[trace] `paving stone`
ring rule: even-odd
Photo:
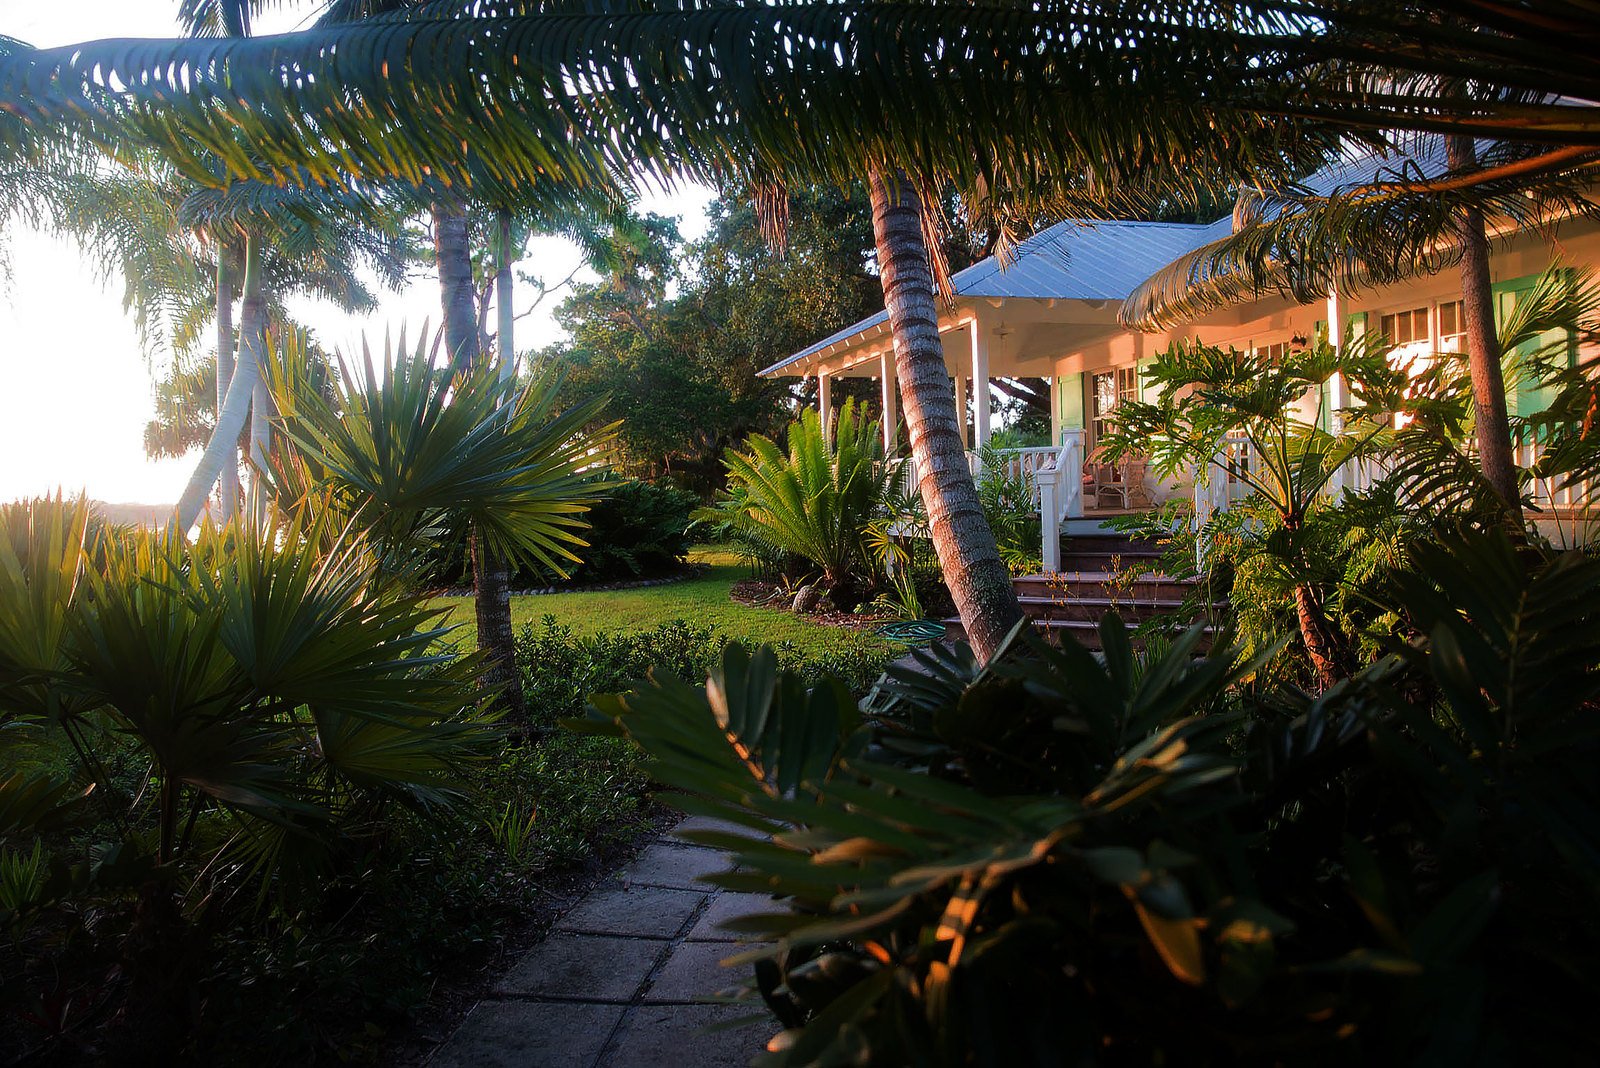
[[[625,1010],[623,1006],[582,1003],[503,1001],[484,1001],[475,1006],[460,1027],[429,1061],[430,1068],[569,1068],[594,1064]]]
[[[624,882],[684,889],[707,889],[706,884],[695,882],[699,876],[721,873],[730,870],[731,866],[726,855],[718,851],[701,847],[658,843],[649,846],[619,874]]]
[[[769,1018],[726,1030],[707,1032],[707,1028],[764,1012],[760,1006],[722,1005],[644,1006],[632,1010],[625,1021],[618,1045],[604,1063],[607,1068],[661,1068],[668,1065],[683,1065],[695,1068],[747,1068],[753,1058],[764,1051],[768,1039],[779,1031],[779,1025]]]
[[[674,835],[691,832],[708,831],[729,834],[756,841],[766,841],[772,832],[764,832],[736,823],[704,816],[690,816],[672,828],[670,833]]]
[[[594,891],[555,925],[556,930],[663,938],[675,937],[707,897],[706,893],[639,885]]]
[[[555,996],[573,999],[626,1002],[634,996],[666,948],[662,941],[629,937],[601,936],[556,932],[526,954],[496,988],[498,994]]]
[[[643,996],[646,1003],[691,1002],[733,991],[745,983],[753,974],[752,965],[746,964],[724,967],[721,961],[755,946],[738,946],[714,942],[685,942],[675,947]]]
[[[724,929],[721,925],[734,918],[757,913],[783,912],[783,906],[770,895],[725,891],[712,899],[710,905],[703,913],[687,937],[692,941],[736,942],[751,937]]]

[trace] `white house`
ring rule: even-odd
[[[1031,477],[1039,475],[1061,518],[1148,506],[1169,495],[1193,491],[1182,483],[1157,484],[1137,470],[1128,473],[1135,484],[1103,495],[1080,479],[1119,402],[1142,391],[1139,367],[1182,338],[1247,350],[1269,349],[1318,334],[1326,322],[1343,322],[1351,333],[1376,328],[1405,348],[1449,352],[1461,342],[1459,278],[1453,270],[1304,305],[1276,295],[1238,302],[1172,329],[1146,334],[1119,324],[1122,303],[1157,270],[1233,230],[1231,216],[1205,225],[1122,221],[1058,223],[1020,244],[1009,266],[990,258],[954,275],[955,303],[941,310],[940,330],[960,409],[971,395],[971,447],[986,442],[992,426],[989,391],[971,385],[1001,376],[1045,377],[1053,385],[1052,448],[1014,459]],[[892,348],[886,314],[880,312],[763,370],[765,376],[817,376],[822,406],[830,406],[829,382],[838,377],[878,378],[891,424],[897,409]],[[1499,309],[1509,309],[1553,261],[1575,266],[1600,265],[1600,223],[1573,217],[1534,231],[1501,233],[1492,244],[1491,273]],[[1380,161],[1359,160],[1330,167],[1306,180],[1318,192],[1373,178]],[[1508,398],[1513,413],[1528,414],[1541,402],[1538,395],[1513,392]],[[1546,505],[1570,504],[1571,490],[1545,488]],[[1337,380],[1328,386],[1325,409],[1343,405]],[[1214,504],[1227,506],[1226,489]]]

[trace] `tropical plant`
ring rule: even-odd
[[[1117,424],[1106,442],[1109,455],[1148,454],[1153,469],[1165,477],[1188,475],[1203,485],[1217,479],[1243,482],[1273,520],[1268,527],[1250,532],[1258,545],[1278,560],[1293,592],[1302,639],[1323,686],[1330,686],[1355,671],[1347,636],[1335,631],[1325,612],[1326,586],[1311,577],[1320,573],[1305,534],[1313,511],[1329,506],[1325,495],[1347,464],[1377,454],[1388,442],[1393,430],[1382,416],[1399,408],[1407,383],[1405,371],[1389,367],[1381,340],[1371,334],[1336,349],[1322,340],[1278,357],[1182,341],[1156,358],[1145,372],[1147,382],[1161,390],[1156,401],[1132,400],[1119,406]],[[1354,409],[1333,413],[1323,398],[1323,384],[1334,374],[1342,374],[1365,405],[1366,418]],[[1310,397],[1311,411],[1300,410]],[[1237,445],[1249,448],[1241,457]]]
[[[384,356],[381,374],[365,350],[360,374],[342,364],[330,398],[297,373],[304,339],[287,338],[284,359],[272,368],[274,399],[293,449],[274,465],[271,485],[282,507],[310,515],[328,507],[368,533],[390,569],[403,574],[423,561],[423,550],[436,543],[456,544],[468,537],[489,557],[565,575],[578,562],[587,508],[606,488],[592,473],[603,461],[609,427],[595,435],[585,430],[599,407],[593,403],[559,411],[559,379],[549,370],[519,384],[488,365],[451,373],[435,367],[434,348],[423,342],[408,350],[404,337]],[[479,638],[492,684],[518,694],[508,604],[497,611],[481,597],[477,601]],[[525,714],[519,697],[510,702],[514,715]]]
[[[194,545],[151,532],[126,532],[86,552],[87,508],[59,502],[7,506],[0,546],[0,727],[55,752],[58,771],[11,777],[0,788],[4,846],[26,842],[69,817],[84,847],[52,840],[47,876],[31,900],[95,897],[137,902],[129,944],[120,952],[139,996],[166,1022],[196,980],[208,923],[239,892],[273,901],[311,884],[365,848],[390,815],[403,809],[437,825],[460,812],[466,799],[464,772],[500,738],[492,719],[480,711],[477,657],[441,654],[437,613],[382,578],[370,554],[350,538],[330,552],[326,519],[203,527]]]
[[[977,484],[987,523],[993,532],[1001,556],[1012,574],[1033,574],[1043,569],[1040,553],[1042,538],[1038,513],[1031,488],[1020,469],[1013,471],[1007,464],[1002,451],[1006,446],[991,439],[980,452],[981,464]]]
[[[744,451],[730,449],[724,460],[731,486],[723,508],[701,516],[723,520],[810,562],[820,573],[820,581],[836,605],[847,610],[860,601],[863,590],[871,584],[869,530],[883,503],[892,472],[885,462],[879,424],[866,418],[864,409],[848,401],[837,413],[830,436],[816,412],[808,409],[788,429],[784,448],[762,435],[750,435]]]
[[[1007,654],[980,667],[969,651],[923,653],[861,712],[837,685],[808,689],[765,654],[730,649],[703,689],[667,678],[596,703],[595,726],[638,741],[684,808],[764,831],[758,839],[708,830],[688,837],[732,850],[739,869],[713,877],[718,884],[779,899],[734,928],[773,945],[750,947],[754,986],[786,1029],[763,1064],[807,1064],[847,1056],[869,1063],[1271,1063],[1401,1062],[1500,1049],[1555,1062],[1582,1056],[1588,1036],[1559,1006],[1600,955],[1595,906],[1597,828],[1563,814],[1590,811],[1597,789],[1586,768],[1598,736],[1588,714],[1600,690],[1592,652],[1600,636],[1581,608],[1600,586],[1600,563],[1579,554],[1531,554],[1502,532],[1447,538],[1381,587],[1407,623],[1396,653],[1313,701],[1292,691],[1250,697],[1237,689],[1259,661],[1237,661],[1224,642],[1200,657],[1196,627],[1161,654],[1136,657],[1114,615],[1101,625],[1102,657],[1069,643],[1054,649],[1021,632]]]

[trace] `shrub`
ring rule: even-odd
[[[592,505],[586,516],[590,528],[585,535],[588,546],[577,551],[582,561],[571,573],[574,582],[595,582],[650,577],[668,573],[682,564],[690,547],[688,529],[699,500],[694,494],[675,488],[631,480],[608,483],[604,496]]]
[[[517,657],[530,713],[538,724],[551,725],[564,718],[582,717],[591,694],[616,691],[653,673],[700,684],[721,661],[730,638],[712,626],[674,620],[647,631],[579,636],[547,615],[538,627],[525,625],[517,640]],[[841,631],[837,648],[821,655],[807,656],[791,643],[779,643],[774,652],[785,667],[810,680],[836,676],[855,692],[864,691],[882,672],[887,656],[881,644],[857,632]]]
[[[981,670],[968,654],[926,654],[922,671],[899,673],[864,715],[842,686],[807,687],[779,670],[773,655],[730,648],[718,673],[714,714],[702,693],[667,677],[619,697],[598,699],[599,728],[633,736],[702,813],[799,832],[753,842],[707,834],[701,840],[732,846],[741,867],[714,880],[729,889],[778,894],[789,906],[746,921],[745,931],[776,943],[756,963],[754,982],[787,1031],[770,1063],[1120,1064],[1583,1063],[1593,1043],[1586,1020],[1568,1010],[1600,993],[1600,783],[1593,774],[1597,728],[1600,562],[1577,553],[1547,556],[1493,532],[1417,547],[1413,562],[1373,587],[1411,623],[1389,656],[1314,700],[1294,689],[1256,696],[1239,687],[1258,664],[1235,656],[1225,639],[1201,658],[1197,627],[1159,653],[1136,657],[1114,615],[1101,626],[1102,655],[1025,636]]]
[[[588,545],[572,547],[579,562],[565,562],[566,578],[547,568],[520,566],[511,577],[513,587],[540,587],[561,582],[591,583],[654,577],[669,573],[682,564],[690,547],[689,527],[700,498],[686,491],[639,481],[606,479],[604,494],[591,502],[584,516],[588,529],[582,535]],[[471,570],[466,536],[463,530],[440,531],[440,541],[423,553],[422,584],[433,586],[471,583]]]

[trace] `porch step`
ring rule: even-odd
[[[1063,572],[1086,571],[1100,571],[1104,572],[1153,570],[1164,552],[1157,543],[1144,539],[1137,539],[1114,533],[1068,535],[1062,536],[1060,566]]]
[[[1096,623],[1108,612],[1115,611],[1128,623],[1138,623],[1171,615],[1182,607],[1183,602],[1166,599],[1150,600],[1138,600],[1124,596],[1116,597],[1090,596],[1038,597],[1020,594],[1019,600],[1026,615],[1038,622],[1055,622],[1078,621]],[[1216,604],[1215,609],[1219,611],[1224,607]]]
[[[1146,571],[1131,576],[1129,571],[1089,570],[1022,576],[1012,579],[1019,597],[1059,600],[1064,598],[1085,597],[1113,598],[1125,602],[1168,602],[1175,606],[1186,599],[1199,583],[1197,578],[1179,578]]]
[[[1093,650],[1100,650],[1103,646],[1098,621],[1078,620],[1034,620],[1034,626],[1042,631],[1047,641],[1059,644],[1068,636],[1084,647]],[[1209,651],[1212,645],[1215,628],[1207,625],[1195,647],[1196,652],[1201,653]],[[1130,635],[1131,643],[1136,650],[1142,650],[1143,644],[1137,635]]]

